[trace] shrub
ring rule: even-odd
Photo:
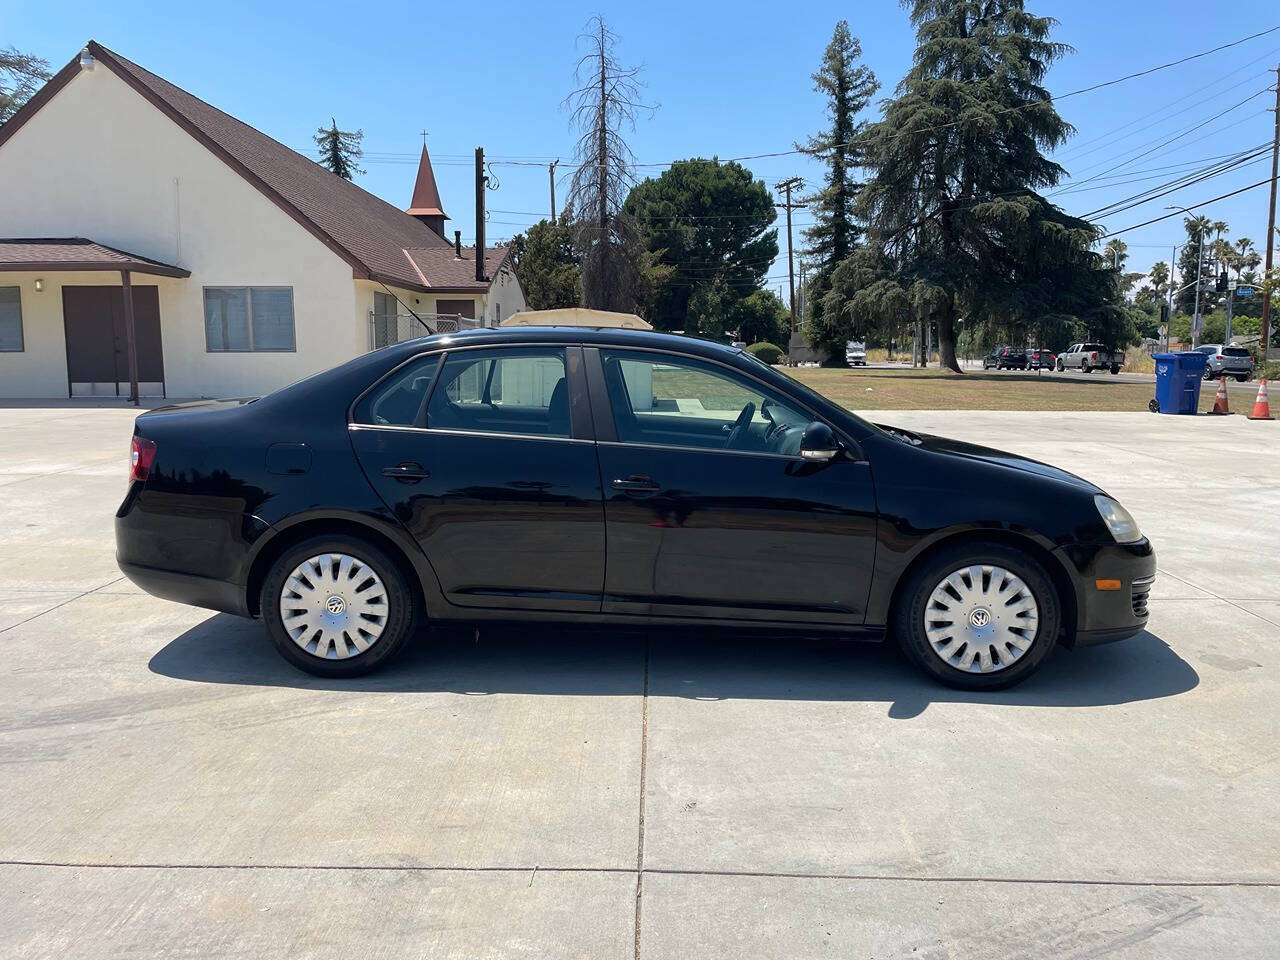
[[[769,342],[762,341],[753,344],[746,348],[748,352],[763,362],[770,365],[776,365],[783,357],[783,351],[776,345]]]

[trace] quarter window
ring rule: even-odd
[[[21,352],[24,348],[20,288],[16,286],[0,286],[0,352]]]
[[[570,437],[570,412],[564,348],[532,347],[458,351],[447,355],[428,405],[426,423],[428,428],[559,437]]]
[[[620,442],[798,456],[804,428],[812,419],[792,403],[763,388],[756,381],[714,364],[676,356],[601,350],[601,357],[616,430]]]
[[[425,405],[434,375],[439,365],[440,355],[433,355],[416,361],[378,386],[358,402],[353,412],[353,421],[365,424],[401,426],[423,426],[425,417]]]
[[[204,287],[204,298],[206,346],[208,352],[270,352],[293,351],[295,347],[293,292],[291,287]]]

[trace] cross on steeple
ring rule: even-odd
[[[428,135],[428,131],[424,129],[421,133],[423,139],[423,143],[424,149],[426,146],[426,140]]]

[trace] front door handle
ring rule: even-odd
[[[630,475],[632,476],[612,480],[611,486],[615,490],[628,493],[644,494],[658,492],[660,488],[659,484],[650,477],[643,475]]]
[[[387,467],[382,470],[383,475],[403,483],[415,483],[430,477],[430,472],[422,467],[421,463],[409,461],[393,467]]]

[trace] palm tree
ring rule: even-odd
[[[1242,275],[1246,271],[1254,270],[1261,262],[1262,258],[1255,248],[1253,241],[1245,236],[1235,241],[1233,263],[1238,275]]]
[[[1104,253],[1111,262],[1114,269],[1119,270],[1123,269],[1127,256],[1127,243],[1123,240],[1118,238],[1114,238],[1108,241],[1104,249]]]
[[[1170,277],[1168,264],[1163,261],[1158,261],[1152,267],[1149,276],[1150,286],[1157,297],[1164,297],[1168,291]]]

